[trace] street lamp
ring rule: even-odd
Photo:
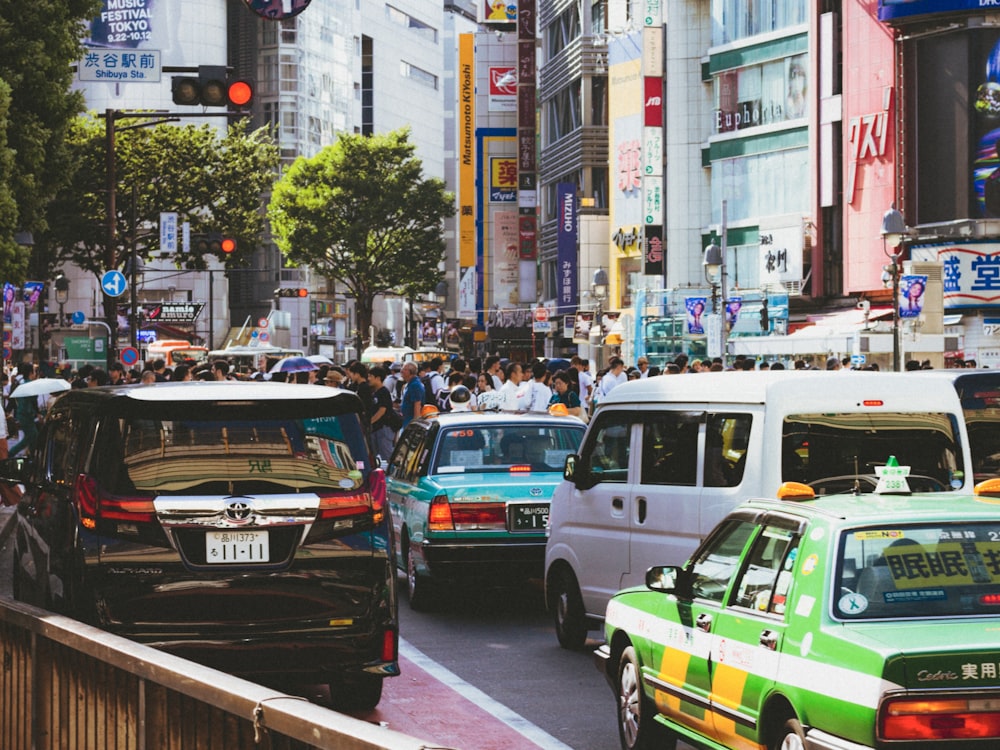
[[[68,302],[69,296],[70,281],[63,273],[59,273],[54,281],[55,291],[55,299],[59,307],[59,323],[58,327],[64,327],[64,305]]]
[[[893,371],[901,372],[900,342],[899,333],[900,324],[899,307],[899,295],[900,275],[899,260],[902,254],[905,237],[909,234],[909,230],[901,213],[892,204],[890,208],[883,216],[881,231],[883,242],[883,251],[890,260],[890,265],[883,266],[882,283],[891,283],[892,289],[893,321]],[[892,253],[887,249],[892,247]]]
[[[596,312],[595,321],[590,332],[590,338],[594,340],[596,331],[596,345],[599,353],[599,348],[604,335],[603,328],[603,304],[608,297],[609,289],[609,281],[607,272],[601,266],[594,272],[591,287],[591,291],[592,295],[596,301]],[[597,365],[601,365],[599,355]]]

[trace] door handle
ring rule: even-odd
[[[711,615],[706,613],[700,613],[696,619],[696,627],[700,630],[708,633],[711,629],[713,619]]]
[[[647,515],[647,501],[645,497],[639,497],[636,499],[637,507],[637,520],[640,524],[644,523]]]
[[[624,497],[612,497],[612,506],[613,510],[618,511],[623,511],[624,507]]]
[[[778,634],[774,631],[765,629],[761,632],[760,639],[760,644],[769,650],[776,651],[778,643]]]

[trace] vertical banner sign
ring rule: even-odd
[[[664,252],[662,234],[662,225],[646,225],[644,235],[644,275],[660,277],[664,275],[665,265]]]
[[[899,317],[903,319],[914,319],[919,317],[923,309],[924,293],[926,289],[928,277],[924,275],[908,275],[900,276],[899,297]]]
[[[558,183],[556,187],[557,193],[557,215],[558,219],[557,236],[557,313],[565,313],[575,309],[577,297],[577,264],[578,226],[576,185],[572,183]]]
[[[26,348],[25,324],[25,303],[22,301],[15,301],[11,306],[11,325],[12,329],[11,348],[15,350],[22,350]]]
[[[475,201],[476,197],[475,148],[474,134],[475,128],[475,81],[474,34],[468,33],[459,35],[458,87],[459,99],[459,128],[458,149],[459,153],[458,186],[459,214],[458,218],[459,264],[461,268],[474,267],[476,263],[476,246]]]
[[[536,0],[517,0],[518,62],[517,98],[518,116],[518,207],[521,216],[519,240],[520,246],[520,258],[534,262],[537,254],[536,116],[536,88],[534,62],[536,35]]]
[[[176,255],[178,250],[178,214],[175,212],[160,212],[160,246],[161,254],[170,255]]]

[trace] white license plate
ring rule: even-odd
[[[545,530],[548,524],[549,504],[509,504],[510,515],[509,528],[510,532],[540,532]]]
[[[206,563],[211,564],[261,563],[269,561],[269,535],[267,531],[253,530],[235,530],[231,531],[214,531],[206,533]]]

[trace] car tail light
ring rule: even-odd
[[[881,739],[893,741],[913,741],[957,739],[983,739],[1000,738],[1000,696],[993,696],[989,698],[891,699],[885,702],[880,710],[879,733]]]
[[[520,464],[518,465],[512,465],[510,468],[510,473],[531,473],[531,466],[527,464]]]
[[[348,493],[338,493],[320,494],[320,499],[317,515],[317,521],[332,520],[365,515],[371,512],[372,520],[375,524],[381,523],[384,518],[386,507],[386,481],[384,472],[380,469],[370,472],[367,491]]]
[[[461,504],[452,504],[451,509],[455,530],[504,530],[506,526],[506,507],[504,503],[463,503]]]
[[[145,523],[152,523],[155,518],[155,510],[152,497],[136,497],[112,495],[101,491],[95,478],[85,474],[79,474],[75,482],[74,495],[82,519],[96,519]]]
[[[398,660],[398,631],[394,628],[388,628],[383,631],[382,642],[381,660],[386,662]]]
[[[447,495],[438,495],[433,498],[429,511],[428,520],[428,526],[430,530],[443,531],[449,531],[454,530],[454,525],[452,516],[451,505],[449,504]]]

